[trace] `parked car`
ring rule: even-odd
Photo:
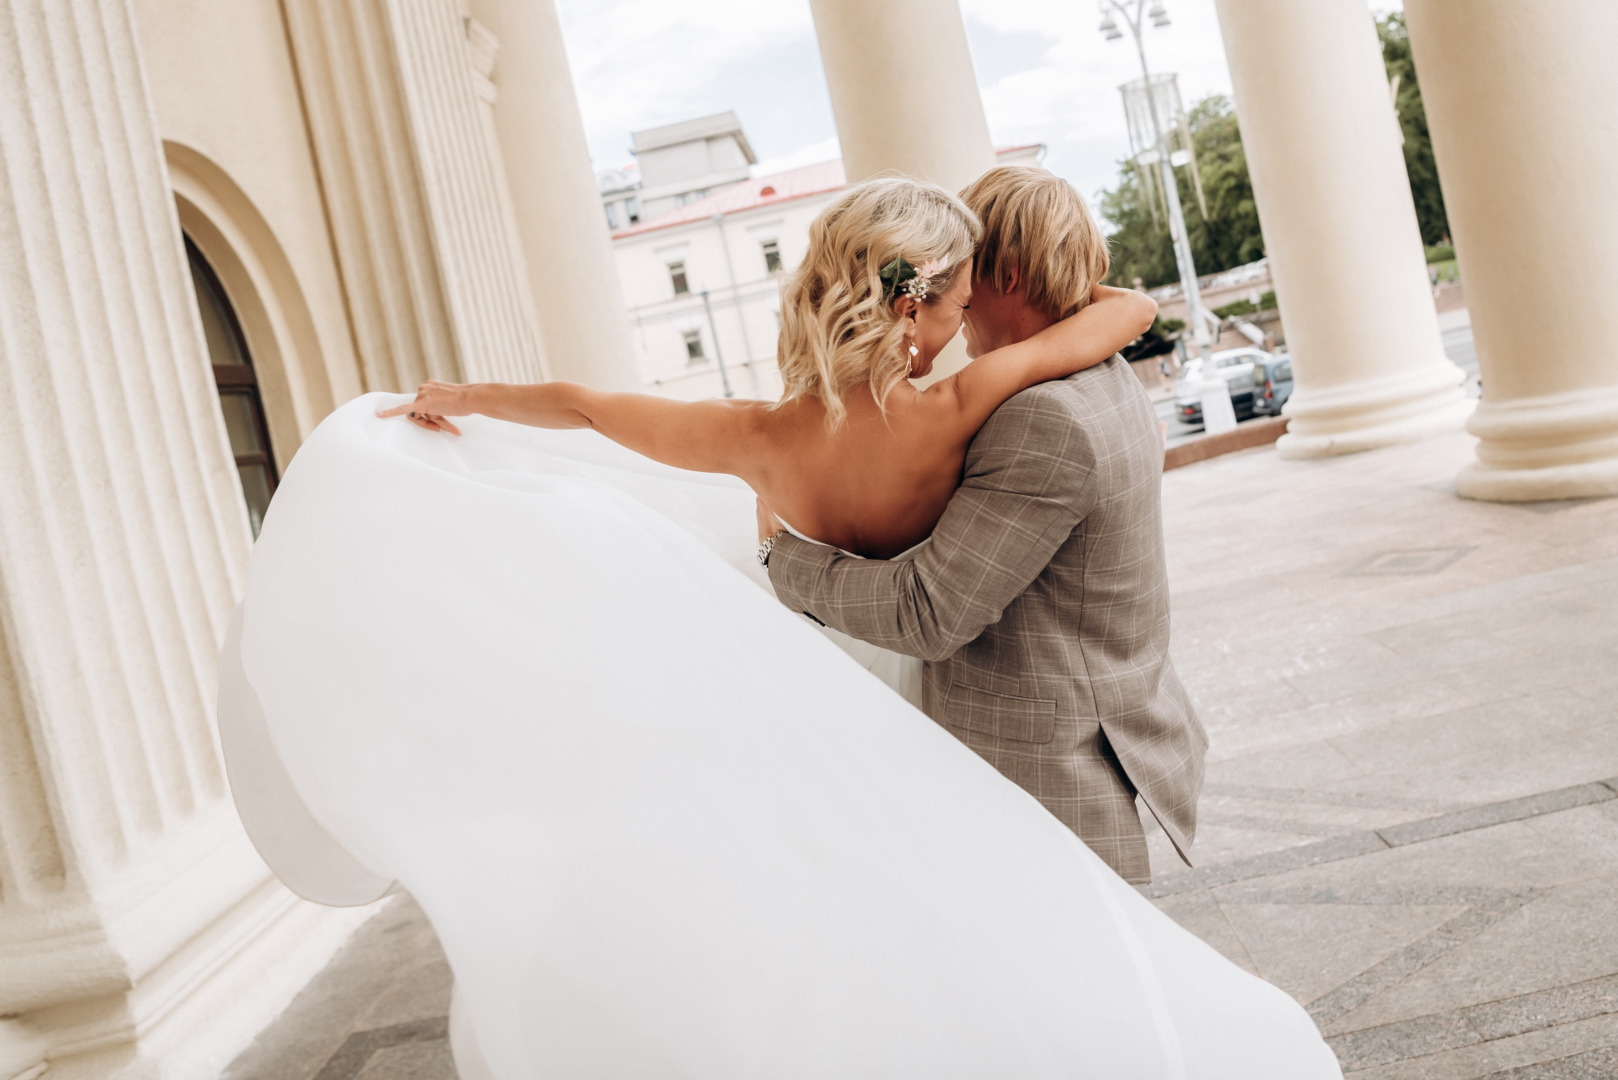
[[[1293,385],[1290,355],[1279,355],[1263,361],[1255,361],[1252,371],[1254,387],[1253,410],[1255,415],[1279,416],[1292,391]]]
[[[1268,363],[1275,358],[1267,351],[1256,348],[1239,348],[1214,353],[1206,359],[1194,358],[1186,364],[1175,384],[1177,418],[1184,424],[1199,425],[1203,423],[1200,386],[1205,363],[1210,363],[1218,376],[1227,383],[1233,407],[1238,420],[1255,415],[1254,367],[1259,363]]]

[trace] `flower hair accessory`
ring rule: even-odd
[[[930,290],[930,279],[943,270],[943,260],[930,260],[917,267],[902,256],[897,256],[879,270],[879,277],[884,286],[884,297],[890,301],[900,295],[908,296],[919,303],[926,299]]]

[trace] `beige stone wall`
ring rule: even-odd
[[[134,7],[141,55],[184,227],[219,274],[237,308],[258,369],[278,463],[283,469],[299,443],[329,410],[366,388],[358,364],[292,61],[277,0],[136,0]]]

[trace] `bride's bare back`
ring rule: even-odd
[[[530,385],[427,383],[413,402],[380,415],[408,415],[422,427],[456,432],[448,417],[475,413],[546,428],[590,427],[629,448],[666,464],[696,471],[728,473],[742,478],[780,518],[817,540],[869,557],[892,557],[928,536],[961,480],[962,466],[971,438],[999,405],[1023,389],[1100,363],[1147,329],[1157,304],[1141,293],[1098,286],[1084,309],[1024,341],[990,352],[923,391],[905,382],[894,389],[881,407],[865,385],[843,395],[844,419],[833,427],[819,398],[800,396],[779,404],[756,401],[678,402],[648,395],[604,392],[567,382]],[[958,329],[971,286],[965,273],[959,298],[923,307],[920,353],[923,369]]]

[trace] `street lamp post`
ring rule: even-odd
[[[1099,29],[1109,41],[1122,39],[1123,35],[1115,18],[1120,16],[1134,38],[1142,72],[1141,87],[1147,101],[1155,158],[1167,205],[1171,238],[1188,310],[1188,317],[1197,354],[1203,355],[1205,346],[1210,343],[1207,314],[1203,306],[1176,180],[1158,107],[1158,98],[1146,58],[1142,28],[1143,18],[1150,18],[1154,27],[1162,28],[1169,25],[1169,18],[1161,0],[1153,0],[1148,10],[1146,0],[1098,0],[1103,19]],[[1127,98],[1130,87],[1123,88]]]

